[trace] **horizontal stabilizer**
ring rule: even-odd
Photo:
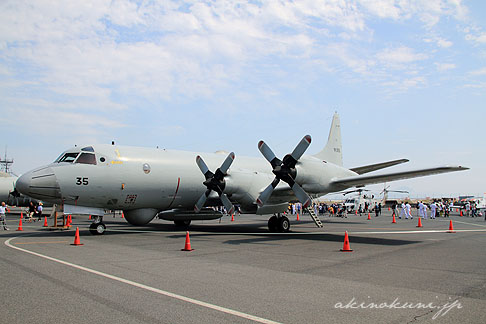
[[[470,168],[459,166],[444,166],[442,167],[438,167],[423,169],[407,171],[387,173],[383,174],[369,175],[362,175],[344,178],[339,179],[332,182],[333,185],[346,187],[359,186],[386,182],[406,179],[430,175],[459,171],[467,170]]]
[[[404,163],[409,162],[409,160],[407,159],[398,159],[400,160],[395,160],[381,163],[373,164],[359,167],[351,168],[350,170],[355,172],[361,175],[367,173],[385,168]]]

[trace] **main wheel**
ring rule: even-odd
[[[283,216],[278,219],[278,230],[282,232],[289,232],[290,228],[290,222],[288,218],[284,216]]]
[[[184,226],[186,227],[190,225],[191,224],[191,220],[174,220],[175,227],[176,226],[180,227]]]
[[[278,230],[278,221],[279,221],[277,217],[276,216],[272,216],[268,221],[268,227],[270,232],[277,232]]]
[[[106,231],[106,227],[104,223],[100,222],[98,223],[92,223],[90,226],[89,230],[91,234],[96,235],[102,235]]]

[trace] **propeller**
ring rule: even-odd
[[[195,205],[195,211],[198,212],[201,210],[212,191],[215,191],[219,196],[228,213],[232,214],[234,210],[234,206],[230,201],[226,194],[223,193],[226,184],[224,178],[227,174],[228,170],[235,158],[235,154],[231,152],[224,161],[221,166],[214,173],[210,171],[202,157],[198,155],[196,158],[196,162],[201,171],[204,175],[206,180],[203,183],[207,189],[199,199]]]
[[[267,161],[272,165],[272,171],[275,175],[275,179],[264,190],[259,196],[256,201],[258,206],[262,207],[270,197],[274,190],[281,180],[287,183],[291,188],[305,209],[310,204],[311,200],[307,193],[302,188],[302,187],[295,182],[297,172],[295,167],[298,161],[310,145],[311,141],[311,136],[306,134],[295,148],[292,153],[286,155],[282,160],[278,159],[268,145],[263,141],[258,142],[258,148]]]

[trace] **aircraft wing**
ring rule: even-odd
[[[437,167],[431,168],[397,172],[379,174],[371,175],[361,175],[350,177],[343,178],[332,181],[333,185],[348,187],[357,186],[361,186],[391,181],[406,179],[424,176],[444,173],[458,171],[468,170],[470,168],[459,166],[445,166],[441,167]]]
[[[386,162],[368,165],[359,167],[349,169],[361,175],[367,173],[385,168],[404,163],[410,161],[407,159],[398,159],[400,160],[395,160]]]

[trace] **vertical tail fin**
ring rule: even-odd
[[[341,137],[340,122],[339,116],[337,112],[335,112],[332,122],[327,143],[323,150],[313,156],[319,159],[341,166],[343,166]]]

